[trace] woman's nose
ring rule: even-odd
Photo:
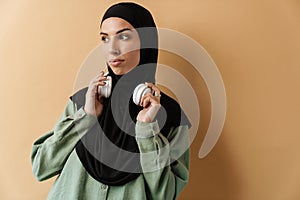
[[[111,39],[109,46],[109,53],[115,55],[120,55],[121,51],[120,53],[120,49],[118,43],[114,37],[113,39]]]

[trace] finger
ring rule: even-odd
[[[145,83],[148,87],[152,89],[159,90],[157,86],[155,84],[147,82],[145,82]]]
[[[98,80],[100,79],[98,78],[105,77],[104,74],[104,73],[102,70],[100,73],[95,76],[92,80],[92,81],[95,80],[93,81]]]
[[[160,98],[158,97],[153,96],[153,94],[149,93],[146,94],[141,98],[140,105],[143,106],[143,102],[146,98],[150,98],[150,103],[152,103],[152,102],[156,104],[160,104]]]
[[[105,81],[107,78],[108,77],[98,77],[97,79],[93,79],[90,83],[90,86],[97,83],[101,83],[101,85],[105,85],[106,84]]]
[[[155,104],[159,104],[159,101],[151,95],[147,95],[149,96],[145,96],[145,98],[143,98],[142,105],[145,109],[146,108],[150,106]]]
[[[144,102],[147,97],[152,96],[154,96],[150,93],[145,94],[147,95],[142,96],[140,101],[140,105],[144,107],[143,104],[144,106]]]
[[[159,99],[161,96],[160,91],[158,90],[153,90],[154,92],[154,97]]]
[[[89,90],[93,90],[93,91],[97,89],[98,89],[98,87],[106,85],[104,84],[106,83],[102,81],[98,82],[100,81],[96,82],[91,82],[89,86]]]
[[[89,91],[94,95],[98,93],[98,87],[103,86],[106,84],[102,82],[97,82],[95,83],[91,83],[88,89],[88,91]]]
[[[105,76],[98,76],[94,78],[94,80],[93,78],[91,82],[95,82],[102,81],[106,80],[108,78]]]
[[[101,72],[97,75],[100,76],[104,76],[104,71],[99,71]]]
[[[145,94],[141,99],[141,103],[142,101],[142,100],[148,97],[150,97],[150,98],[154,100],[150,102],[152,103],[153,101],[153,103],[160,104],[160,96],[156,96],[151,93],[149,93]]]
[[[157,86],[152,83],[147,83],[146,81],[146,85],[150,88],[151,88],[152,91],[155,91],[153,92],[155,97],[160,97],[161,95],[160,94],[160,90]]]
[[[150,100],[147,100],[145,96],[141,98],[140,105],[141,106],[145,108],[147,104],[149,101]]]
[[[159,97],[162,95],[160,94],[161,92],[158,87],[154,86],[153,85],[152,90],[154,91],[154,95],[155,97]]]

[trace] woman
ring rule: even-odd
[[[188,129],[190,124],[180,107],[175,101],[160,91],[155,85],[155,74],[158,51],[158,38],[155,23],[149,11],[139,5],[132,3],[119,3],[110,7],[103,16],[100,27],[100,34],[107,63],[108,74],[101,72],[91,80],[89,86],[72,95],[63,113],[52,130],[34,142],[31,159],[33,167],[33,173],[39,181],[45,180],[59,174],[49,194],[47,199],[66,200],[82,199],[86,200],[101,199],[176,199],[188,181],[189,169],[189,154]],[[152,91],[141,98],[137,106],[133,101],[132,95],[137,85],[146,82],[146,87]],[[102,94],[101,90],[107,83],[107,77],[111,77],[112,85],[111,95],[106,97]]]

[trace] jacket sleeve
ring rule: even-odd
[[[97,120],[95,116],[90,115],[85,112],[82,107],[77,110],[76,106],[70,99],[67,106],[52,130],[47,133],[36,140],[33,144],[31,156],[32,170],[37,180],[42,181],[52,177],[60,173],[68,157],[74,148],[76,144],[80,139]]]
[[[176,199],[188,181],[189,173],[189,161],[190,157],[189,142],[188,126],[180,126],[171,130],[168,136],[168,139],[160,133],[157,121],[151,123],[137,122],[136,127],[136,138],[140,152],[141,164],[146,185],[146,190],[148,199],[160,199],[167,200]]]

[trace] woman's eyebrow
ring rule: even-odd
[[[125,28],[123,29],[122,29],[116,32],[116,34],[118,34],[122,32],[127,31],[127,30],[131,31],[133,30],[129,28]],[[107,33],[101,32],[100,31],[100,35],[109,35]]]
[[[127,31],[127,30],[132,31],[132,30],[128,28],[123,28],[125,29],[122,29],[116,32],[116,34],[118,34],[122,32]]]

